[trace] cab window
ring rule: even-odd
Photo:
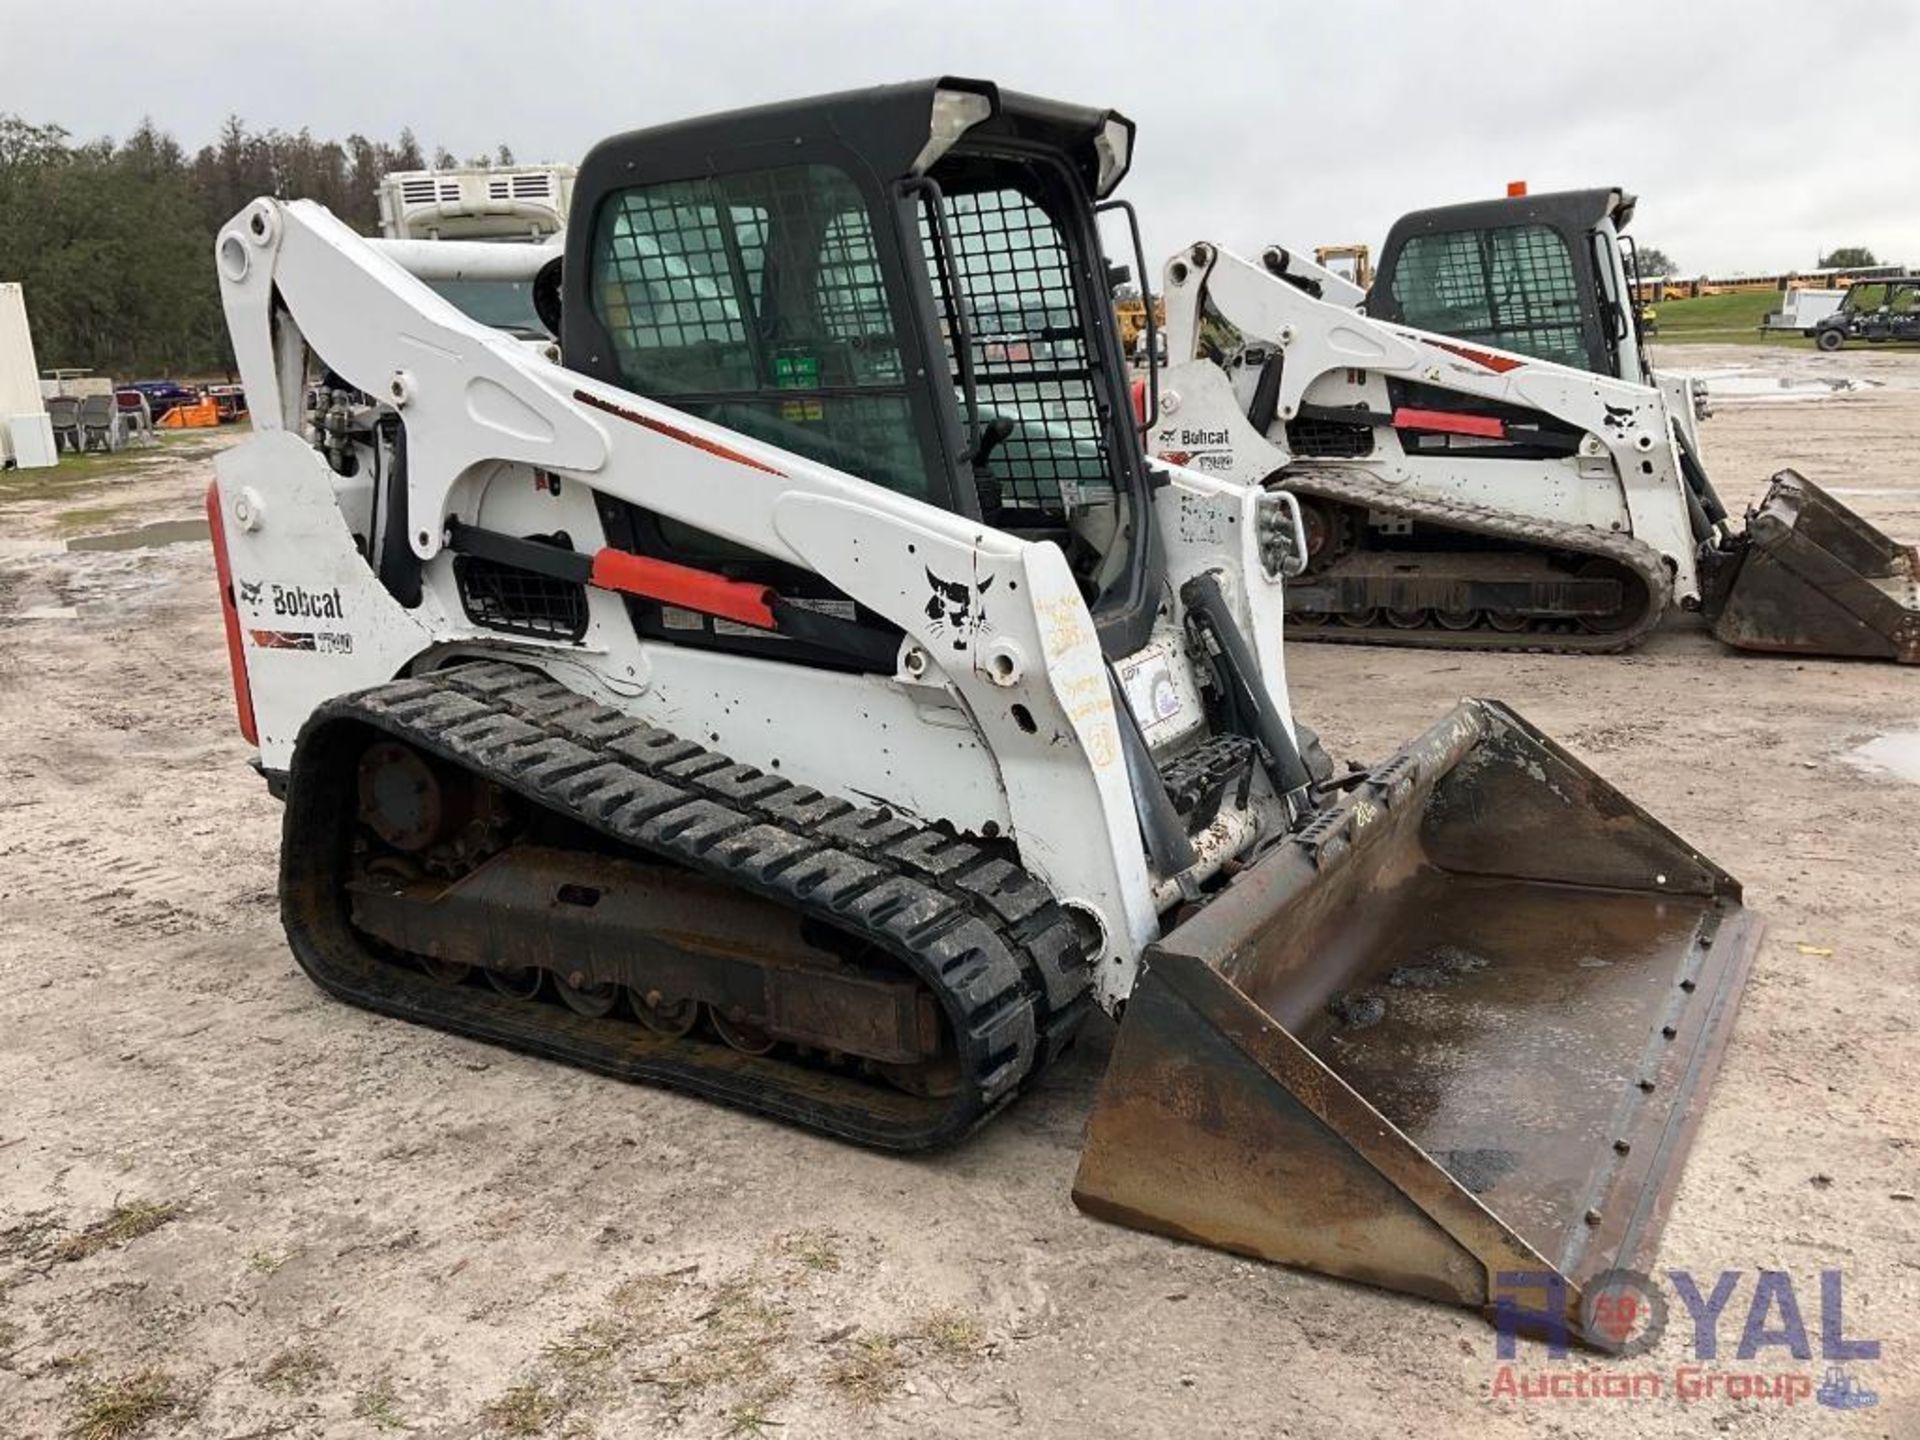
[[[1091,326],[1080,312],[1066,230],[1050,210],[1038,175],[1023,188],[1008,183],[1005,163],[979,168],[957,162],[944,173],[956,294],[950,302],[964,307],[981,417],[1011,423],[1011,433],[991,456],[992,491],[982,497],[983,512],[992,522],[1018,529],[1056,524],[1086,503],[1112,499],[1107,413],[1103,410]],[[942,331],[951,373],[958,377],[957,327],[943,295]],[[930,272],[939,270],[931,214],[922,208],[921,241]]]
[[[1532,224],[1414,236],[1404,244],[1392,281],[1393,297],[1408,325],[1583,369],[1593,368],[1582,327],[1580,291],[1575,264],[1564,239],[1550,226]]]
[[[928,486],[869,213],[852,179],[836,167],[814,163],[628,188],[611,194],[597,215],[590,274],[591,303],[610,340],[616,364],[628,389],[903,493],[925,498]]]

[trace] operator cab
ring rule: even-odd
[[[1634,295],[1637,266],[1631,239],[1624,234],[1635,209],[1636,198],[1615,187],[1519,196],[1420,210],[1401,217],[1390,230],[1367,302],[1368,313],[1377,318],[1641,384],[1651,383]]]
[[[1025,539],[1055,543],[1067,555],[1110,655],[1129,654],[1147,638],[1159,586],[1144,457],[1134,424],[1096,226],[1096,206],[1126,174],[1134,126],[1116,113],[1036,99],[973,80],[941,79],[774,105],[630,133],[599,144],[580,167],[563,279],[563,354],[568,367]],[[613,544],[763,582],[876,628],[886,625],[814,576],[639,507],[607,499],[602,512]],[[636,627],[674,641],[826,664],[837,660],[801,645],[635,599]]]

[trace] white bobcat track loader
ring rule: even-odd
[[[1311,541],[1307,571],[1288,591],[1289,619],[1302,638],[1456,647],[1612,651],[1628,648],[1656,627],[1670,604],[1702,612],[1724,642],[1743,648],[1920,661],[1920,566],[1911,547],[1895,544],[1799,475],[1785,471],[1737,534],[1701,465],[1693,388],[1684,377],[1653,373],[1639,339],[1618,232],[1632,206],[1615,190],[1467,204],[1403,217],[1390,234],[1370,293],[1277,246],[1253,262],[1202,242],[1171,258],[1164,272],[1171,354],[1180,360],[1161,377],[1161,418],[1148,443],[1161,456],[1298,496]]]
[[[1095,1006],[1124,1021],[1075,1192],[1097,1214],[1586,1335],[1608,1270],[1647,1258],[1760,931],[1736,883],[1501,705],[1469,700],[1384,764],[1339,779],[1291,712],[1282,660],[1283,582],[1307,544],[1288,498],[1143,457],[1107,296],[1095,211],[1127,170],[1133,126],[1119,116],[951,79],[796,101],[614,137],[581,166],[561,272],[533,247],[551,340],[515,336],[471,320],[421,281],[467,258],[360,239],[313,204],[255,201],[220,234],[215,260],[258,435],[220,457],[209,499],[240,718],[285,806],[282,912],[296,958],[329,993],[380,1012],[732,1104],[863,1144],[915,1151],[958,1141],[1040,1075]]]

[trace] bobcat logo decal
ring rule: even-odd
[[[239,584],[239,596],[241,603],[249,605],[257,604],[260,599],[264,583],[260,581],[249,582],[242,580]]]
[[[965,581],[955,582],[944,580],[927,567],[926,574],[932,592],[924,610],[931,623],[930,630],[937,635],[951,633],[953,650],[965,650],[969,638],[992,630],[979,599],[992,585],[993,577],[989,576],[975,588]]]
[[[1633,412],[1632,407],[1605,404],[1604,426],[1622,436],[1627,431]]]

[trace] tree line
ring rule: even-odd
[[[363,234],[378,230],[377,180],[386,171],[427,168],[429,158],[409,128],[390,143],[352,134],[342,141],[315,138],[309,131],[251,130],[237,117],[228,119],[216,141],[191,154],[148,120],[123,140],[77,141],[62,127],[0,113],[0,281],[22,281],[40,367],[87,367],[117,379],[230,373],[231,358],[211,252],[218,229],[248,201],[262,194],[317,200]],[[512,153],[503,145],[494,155],[466,163],[512,164]],[[441,148],[431,156],[435,167],[464,163]]]

